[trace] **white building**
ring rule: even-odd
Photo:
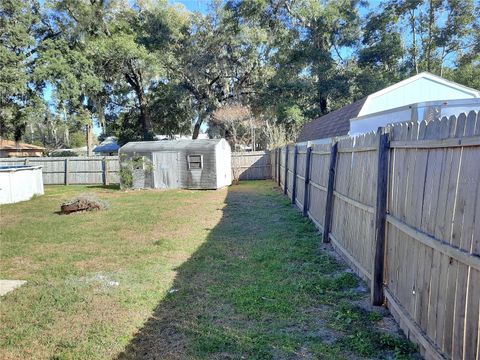
[[[129,162],[135,161],[136,163],[132,172],[133,180],[132,188],[167,188],[172,189],[176,188],[199,189],[218,189],[232,184],[231,154],[230,144],[224,139],[197,139],[195,140],[173,140],[130,142],[120,148],[119,153],[122,166],[128,166]]]
[[[423,72],[370,95],[349,105],[318,118],[305,125],[298,138],[299,142],[327,139],[338,136],[353,135],[374,131],[380,127],[391,123],[407,121],[427,121],[445,116],[455,115],[472,110],[480,110],[480,92],[429,73]]]

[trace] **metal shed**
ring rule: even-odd
[[[133,178],[132,188],[167,188],[172,189],[176,188],[197,189],[216,189],[231,185],[232,180],[231,159],[231,149],[226,139],[198,139],[196,140],[178,140],[134,142],[130,142],[120,148],[119,152],[121,164],[125,165],[128,161],[137,160],[132,172]]]

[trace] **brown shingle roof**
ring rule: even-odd
[[[12,141],[13,140],[0,139],[0,149],[3,150],[44,150],[44,148],[42,147],[30,144],[23,143]]]
[[[298,142],[302,142],[307,141],[346,135],[348,134],[350,127],[350,119],[357,117],[364,104],[366,97],[353,103],[315,119],[304,125],[297,139]]]

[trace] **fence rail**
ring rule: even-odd
[[[120,180],[119,175],[120,166],[118,156],[109,156],[105,157],[38,157],[16,158],[0,158],[0,165],[42,165],[43,180],[45,185],[64,184],[64,185],[89,184],[118,184]],[[270,156],[268,151],[251,152],[232,153],[232,172],[235,177],[241,180],[266,179],[271,178],[271,173]]]
[[[353,138],[343,138],[328,144],[306,146],[302,145],[286,146],[271,152],[272,176],[282,189],[323,233],[323,241],[330,242],[360,276],[370,285],[372,303],[379,305],[385,302],[407,336],[418,344],[426,358],[447,359],[480,359],[480,116],[479,112],[472,112],[423,123],[412,122],[392,125],[377,132]]]

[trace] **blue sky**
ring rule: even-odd
[[[202,13],[207,13],[208,9],[209,0],[175,0],[177,1],[170,0],[169,2],[173,4],[174,3],[180,3],[184,5],[187,9],[193,12],[198,11]]]

